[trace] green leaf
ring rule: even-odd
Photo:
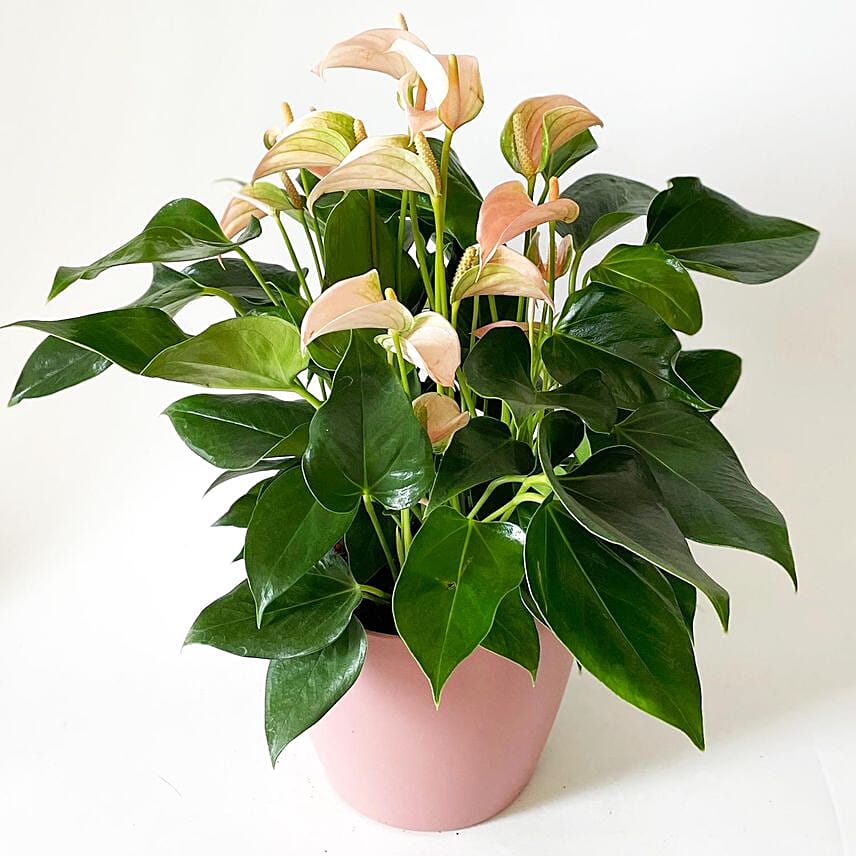
[[[508,403],[518,421],[535,410],[563,408],[578,414],[593,430],[603,432],[610,430],[616,416],[615,403],[599,372],[582,369],[565,379],[563,387],[548,391],[540,391],[533,386],[530,376],[530,348],[525,333],[517,327],[494,328],[480,339],[466,359],[464,372],[472,388],[484,397],[502,399]]]
[[[502,476],[511,475],[528,475],[534,470],[535,461],[529,446],[514,439],[508,427],[499,420],[484,415],[473,419],[463,428],[456,432],[441,460],[431,492],[428,508],[429,513],[463,491]]]
[[[535,683],[540,657],[540,639],[533,615],[525,608],[519,587],[510,591],[500,602],[490,632],[481,643],[483,647],[518,664],[528,671]]]
[[[645,214],[651,201],[657,193],[655,189],[635,180],[608,174],[592,174],[579,179],[563,191],[561,196],[576,201],[580,209],[579,217],[572,223],[556,223],[557,231],[563,235],[571,234],[576,252],[581,252],[638,217]]]
[[[701,749],[704,745],[700,687],[691,640],[670,586],[654,566],[589,534],[556,500],[542,504],[531,520],[526,537],[526,573],[532,595],[551,628],[584,667],[620,697],[684,732]]]
[[[295,326],[278,317],[266,315],[231,318],[213,325],[198,335],[164,350],[154,357],[142,373],[146,375],[205,386],[232,389],[271,390],[292,390],[296,375],[308,365],[308,358],[301,350],[299,332]]]
[[[549,372],[559,383],[566,383],[589,369],[598,369],[620,408],[633,409],[648,401],[672,398],[685,401],[702,409],[710,409],[709,405],[699,400],[676,374],[672,366],[681,346],[677,336],[655,312],[639,299],[616,288],[598,283],[592,283],[570,296],[563,317],[556,328],[556,333],[545,341],[542,347],[542,357]]]
[[[285,593],[270,604],[259,628],[256,621],[255,601],[246,580],[204,609],[196,619],[185,640],[185,644],[204,644],[239,656],[269,659],[289,658],[318,651],[337,639],[348,625],[354,610],[361,600],[360,590],[342,558],[331,554],[322,559]]]
[[[253,466],[265,457],[290,456],[301,456],[308,440],[308,426],[315,412],[312,406],[302,401],[285,401],[262,394],[226,395],[195,394],[177,401],[168,407],[165,412],[179,436],[195,453],[213,465],[223,469],[243,469]]]
[[[752,213],[727,197],[703,185],[698,178],[682,177],[672,179],[669,188],[656,196],[649,209],[646,243],[656,243],[683,262],[685,267],[747,284],[762,284],[786,275],[806,259],[815,247],[819,233],[812,228],[794,221]]]
[[[542,174],[546,176],[560,176],[582,159],[597,150],[598,145],[590,130],[586,129],[578,134],[558,148],[551,156]]]
[[[53,298],[79,279],[93,279],[105,270],[116,266],[139,263],[173,262],[212,258],[233,250],[238,246],[258,236],[261,230],[257,220],[252,219],[247,229],[233,240],[229,240],[223,233],[213,214],[203,204],[191,199],[177,199],[161,208],[138,235],[122,246],[91,264],[79,267],[59,267],[49,297]]]
[[[350,527],[345,535],[345,543],[351,572],[359,583],[367,583],[380,571],[388,565],[382,546],[369,516],[364,506],[360,505]],[[391,517],[381,514],[378,519],[388,545],[395,543],[395,523]]]
[[[204,294],[203,287],[183,273],[161,264],[157,263],[152,265],[153,273],[149,289],[129,305],[160,309],[172,316],[190,303]]]
[[[249,526],[251,518],[260,497],[264,491],[273,481],[275,477],[270,477],[257,483],[245,494],[237,498],[223,515],[214,522],[211,526],[232,526],[245,529]]]
[[[344,514],[337,514],[320,505],[307,487],[300,468],[292,468],[281,474],[263,493],[256,506],[247,532],[245,556],[248,579],[257,607],[256,613],[259,621],[271,603],[288,590],[341,540],[353,520],[354,510]]]
[[[539,426],[537,439],[539,460],[544,471],[549,474],[553,468],[562,464],[573,454],[585,437],[585,429],[579,417],[568,411],[555,411],[546,415]]]
[[[670,512],[686,537],[700,542],[741,548],[769,557],[781,565],[796,583],[796,574],[785,521],[776,507],[751,484],[731,446],[711,422],[684,406],[668,401],[641,407],[616,427],[616,435],[643,456],[659,486]]]
[[[197,262],[183,269],[183,274],[200,285],[209,288],[216,288],[226,291],[234,296],[252,302],[263,304],[269,303],[269,299],[253,274],[242,259],[224,258]],[[256,266],[266,282],[270,283],[282,294],[299,295],[300,283],[297,273],[277,264],[256,262]],[[304,268],[303,273],[307,274],[308,270]]]
[[[726,350],[712,349],[704,349],[693,351],[683,351],[678,355],[674,369],[698,397],[716,408],[721,408],[732,393],[741,375],[742,361],[739,356]]]
[[[216,477],[205,491],[206,494],[216,487],[233,479],[245,476],[264,472],[281,471],[300,466],[300,460],[293,458],[277,458],[273,459],[264,459],[254,466],[237,470],[227,470]]]
[[[23,400],[46,396],[73,386],[98,375],[111,365],[111,361],[97,353],[55,337],[49,336],[40,343],[27,360],[20,374],[9,402],[9,407]]]
[[[728,625],[729,600],[727,591],[708,575],[695,561],[677,524],[671,515],[656,482],[637,451],[626,446],[616,446],[596,453],[569,474],[560,475],[547,468],[547,476],[559,499],[572,516],[588,530],[606,541],[617,544],[702,590],[712,602],[724,628]]]
[[[510,591],[518,586],[522,577],[523,532],[517,526],[507,523],[485,523],[466,518],[450,507],[437,508],[425,521],[414,539],[393,593],[393,613],[398,633],[430,681],[435,701],[438,705],[443,686],[453,671],[488,635],[501,600]]]
[[[304,458],[303,467],[309,487],[322,504],[333,511],[344,512],[354,510],[362,497],[371,497],[390,509],[408,508],[428,491],[434,474],[431,445],[426,433],[414,415],[410,400],[380,349],[366,337],[353,335],[349,348],[335,375],[330,396],[316,413],[310,425],[309,443]]]
[[[25,320],[8,326],[23,326],[39,330],[57,338],[92,351],[134,373],[141,373],[153,358],[167,348],[186,341],[188,337],[165,312],[154,308],[143,307],[113,310],[68,319],[51,321]]]
[[[372,225],[370,210],[366,195],[362,192],[352,191],[345,194],[332,210],[327,221],[324,240],[325,254],[324,259],[326,280],[329,285],[377,268],[383,288],[396,286],[396,269],[397,239],[380,217],[376,217],[377,265],[373,264],[371,231]],[[402,303],[411,305],[415,295],[424,293],[419,272],[413,259],[405,253],[402,257],[402,282],[398,288],[398,297]]]
[[[679,578],[672,575],[662,570],[663,576],[671,587],[677,603],[691,638],[694,638],[694,624],[697,602],[697,589],[692,585]]]
[[[619,245],[613,248],[602,261],[589,272],[590,280],[608,284],[624,290],[640,299],[655,311],[671,328],[690,334],[698,332],[702,324],[702,310],[699,295],[689,274],[677,259],[665,252],[656,243],[643,246]]]
[[[287,744],[323,717],[350,688],[356,680],[364,662],[367,647],[365,632],[357,619],[353,617],[347,628],[336,641],[317,652],[291,658],[271,660],[267,673],[265,703],[265,727],[271,760],[274,764]]]

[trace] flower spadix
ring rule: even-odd
[[[545,223],[557,221],[573,222],[580,213],[576,203],[569,199],[560,198],[538,205],[530,200],[520,181],[512,180],[499,185],[488,193],[481,205],[476,234],[481,254],[481,266],[487,264],[502,245],[527,231]]]
[[[306,168],[320,176],[324,175],[337,165],[349,154],[356,144],[354,128],[354,118],[348,114],[331,111],[313,111],[302,117],[286,128],[261,160],[253,175],[253,181],[289,169]]]
[[[468,424],[470,418],[468,412],[462,412],[454,398],[434,392],[427,392],[417,397],[413,402],[414,413],[427,432],[430,441],[435,452],[444,452],[454,434]]]
[[[500,295],[532,298],[547,301],[552,307],[552,301],[541,274],[537,267],[523,255],[507,247],[501,246],[496,251],[491,260],[480,269],[474,266],[464,272],[455,280],[450,297],[452,303],[466,298],[484,295]]]
[[[368,189],[385,190],[410,190],[434,196],[438,190],[435,177],[427,163],[409,148],[409,139],[403,135],[371,137],[361,142],[333,169],[314,187],[307,200],[310,210],[318,198],[324,194],[339,191]]]
[[[364,274],[340,281],[324,291],[311,305],[304,315],[301,327],[301,340],[304,347],[318,337],[332,332],[357,329],[374,329],[379,328],[402,333],[412,327],[414,319],[407,307],[397,301],[384,298],[378,272],[373,269]]]
[[[408,40],[397,40],[389,50],[406,58],[412,69],[399,80],[399,95],[405,109],[412,134],[433,129],[442,124],[452,131],[476,118],[485,103],[478,62],[474,56],[464,55],[434,55],[423,47]],[[425,107],[428,96],[434,104],[433,108]]]
[[[501,135],[501,149],[510,166],[517,172],[529,178],[547,167],[551,155],[578,134],[590,127],[604,124],[597,116],[577,100],[565,95],[549,95],[526,99],[516,106],[506,122]]]

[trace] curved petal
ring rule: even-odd
[[[571,235],[567,235],[555,244],[555,260],[554,277],[558,278],[566,273],[569,267],[571,259]],[[549,254],[546,259],[542,258],[540,250],[540,236],[537,232],[529,246],[527,256],[538,269],[545,280],[549,280]]]
[[[529,322],[506,320],[500,320],[480,327],[474,331],[474,335],[478,338],[482,338],[487,333],[491,330],[497,328],[516,327],[527,333],[530,326]],[[543,326],[540,322],[533,322],[532,325],[535,331],[540,331]]]
[[[537,267],[523,255],[506,247],[499,247],[492,260],[481,269],[471,268],[463,274],[453,288],[449,299],[453,302],[480,295],[502,295],[532,298],[546,301],[552,306],[552,301],[541,274]]]
[[[480,112],[485,102],[477,57],[466,55],[456,56],[457,64],[457,75],[449,74],[449,55],[437,55],[437,59],[445,70],[449,81],[448,95],[438,106],[438,115],[444,126],[453,130],[473,120]]]
[[[435,196],[437,191],[435,177],[427,164],[416,154],[407,148],[408,138],[403,136],[369,138],[358,144],[346,158],[314,187],[307,200],[310,210],[321,195],[332,192],[371,188],[378,190],[410,190]]]
[[[263,210],[257,201],[245,193],[251,189],[252,185],[246,185],[240,192],[235,194],[226,207],[219,221],[220,227],[226,237],[230,239],[244,230],[249,224],[253,217],[260,220],[269,214],[270,210],[266,205]]]
[[[441,105],[448,94],[449,88],[449,82],[446,69],[439,59],[428,51],[424,46],[420,47],[412,41],[398,39],[390,46],[390,52],[397,54],[406,59],[409,64],[423,82],[429,95],[436,106]]]
[[[554,201],[536,205],[530,200],[521,182],[512,180],[499,185],[488,193],[481,205],[476,232],[481,254],[481,264],[485,265],[492,257],[500,246],[529,230],[545,223],[554,221],[571,222],[580,214],[576,202],[561,197]]]
[[[453,435],[467,424],[470,418],[468,412],[462,412],[454,398],[434,392],[427,392],[417,397],[413,402],[413,410],[418,420],[424,427],[435,451],[441,452],[445,450]]]
[[[399,81],[398,86],[399,99],[404,108],[411,137],[415,137],[420,132],[424,133],[438,127],[442,124],[438,116],[437,110],[432,108],[428,109],[413,102],[411,92],[420,82],[418,75],[414,72],[410,72],[402,77]]]
[[[399,331],[406,330],[413,324],[413,317],[404,305],[396,301],[384,300],[377,270],[370,270],[365,274],[340,281],[324,291],[308,308],[301,325],[301,340],[304,347],[316,338],[327,333],[344,330],[381,328]]]
[[[427,49],[424,43],[409,31],[397,28],[378,28],[365,31],[334,45],[323,59],[313,67],[312,72],[323,78],[325,71],[330,68],[353,68],[377,71],[398,78],[410,70],[408,62],[400,53],[390,53],[389,50],[396,41],[402,41]]]
[[[253,181],[288,169],[303,168],[314,170],[333,169],[351,152],[351,146],[346,138],[333,129],[309,126],[290,132],[280,138],[274,146],[268,150],[258,165],[252,177]]]
[[[401,335],[400,339],[404,358],[426,372],[438,384],[448,387],[454,386],[455,374],[461,363],[461,350],[458,335],[449,322],[436,312],[424,311],[415,317],[412,328]]]

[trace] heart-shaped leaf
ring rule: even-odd
[[[573,223],[557,223],[557,231],[563,235],[571,234],[576,252],[581,252],[646,212],[657,191],[643,183],[619,176],[607,174],[592,174],[579,179],[563,191],[562,196],[573,200],[579,205],[580,215]]]
[[[592,281],[600,282],[617,287],[635,296],[647,304],[672,328],[690,334],[698,332],[702,323],[702,310],[699,295],[689,274],[680,262],[655,244],[642,246],[620,245],[613,248],[602,261],[588,273]]]
[[[498,327],[488,332],[476,345],[465,360],[464,372],[472,388],[484,397],[501,399],[507,402],[518,420],[535,410],[554,409],[566,409],[577,413],[594,431],[610,431],[616,415],[615,403],[599,371],[587,371],[583,368],[573,374],[561,388],[547,391],[538,390],[533,386],[530,375],[530,349],[526,335],[516,327]]]
[[[780,564],[796,582],[796,574],[785,521],[776,507],[751,484],[731,446],[711,422],[687,407],[673,402],[661,402],[641,407],[616,427],[615,432],[619,439],[636,449],[643,456],[659,486],[669,510],[683,532],[688,538],[705,543],[737,547],[767,556]]]
[[[361,600],[360,590],[343,559],[330,553],[317,563],[281,596],[271,603],[266,610],[260,628],[257,624],[255,603],[247,581],[242,582],[230,592],[205,608],[196,619],[185,640],[185,644],[204,644],[241,656],[268,659],[288,658],[308,654],[325,647],[339,637],[350,621],[352,613]]]
[[[706,594],[713,604],[724,628],[728,625],[729,599],[727,591],[708,575],[695,561],[677,524],[671,515],[656,482],[637,451],[625,445],[600,450],[569,474],[556,474],[550,466],[546,472],[557,497],[573,517],[588,530],[604,540],[620,545],[657,566],[694,585]]]
[[[626,551],[596,538],[574,520],[558,501],[552,500],[541,505],[528,526],[526,542],[526,573],[532,595],[551,628],[585,668],[623,699],[686,733],[698,748],[704,747],[700,688],[691,639],[670,586],[655,567]]]
[[[258,236],[261,231],[257,220],[252,220],[249,226],[242,234],[231,240],[224,235],[214,215],[203,204],[191,199],[177,199],[161,208],[138,235],[122,246],[91,264],[79,267],[59,267],[49,297],[53,298],[79,279],[92,279],[105,270],[116,266],[139,263],[174,262],[212,258],[234,250],[238,246]]]
[[[181,273],[203,287],[223,290],[239,298],[254,303],[265,304],[269,303],[269,299],[248,267],[241,259],[224,258],[201,261],[184,268]],[[300,281],[297,273],[277,264],[256,262],[256,266],[263,278],[281,294],[299,295]],[[309,272],[304,268],[304,276]]]
[[[523,532],[517,526],[507,523],[485,523],[466,518],[449,506],[439,508],[428,517],[414,539],[396,584],[393,596],[393,613],[399,634],[430,681],[435,700],[438,705],[443,686],[453,671],[488,635],[501,600],[510,591],[518,586],[522,577]]]
[[[538,631],[531,613],[524,607],[519,587],[510,591],[501,601],[494,618],[494,622],[489,633],[481,643],[483,647],[520,665],[529,672],[534,683],[536,679],[540,656],[540,641]]]
[[[337,514],[321,506],[307,487],[300,468],[293,468],[281,474],[263,493],[253,514],[247,534],[245,551],[247,574],[256,605],[256,614],[259,621],[271,603],[287,591],[325,555],[344,535],[354,518],[354,509],[344,514]]]
[[[365,633],[358,619],[352,618],[347,628],[332,644],[313,653],[295,657],[271,660],[267,671],[265,702],[265,727],[270,756],[274,764],[287,744],[323,717],[350,688],[358,677],[365,658],[367,645]]]
[[[434,474],[431,445],[425,432],[413,413],[411,403],[380,349],[369,340],[353,334],[350,346],[335,375],[330,396],[315,415],[310,426],[310,440],[302,463],[307,483],[320,502],[329,509],[339,512],[353,511],[362,497],[373,498],[388,508],[399,509],[411,506],[429,489]]]
[[[513,438],[509,428],[499,420],[484,415],[470,421],[468,425],[455,434],[440,463],[431,493],[428,508],[429,513],[463,491],[502,476],[511,475],[528,475],[534,470],[535,461],[529,446]]]
[[[307,366],[308,358],[301,349],[299,332],[293,324],[273,315],[248,316],[223,321],[213,325],[198,335],[164,350],[154,357],[142,373],[146,375],[205,386],[230,389],[269,390],[288,390],[293,387],[295,376]]]
[[[583,158],[595,152],[599,146],[589,130],[584,130],[552,152],[546,166],[542,171],[543,175],[548,177],[552,176],[559,177]]]
[[[177,401],[168,407],[165,412],[180,437],[195,453],[215,466],[225,469],[241,469],[253,466],[265,457],[301,456],[308,440],[308,426],[315,411],[311,405],[301,401],[285,401],[261,394],[223,395],[196,394]]]
[[[676,372],[688,385],[698,397],[714,407],[721,408],[731,395],[741,375],[742,361],[739,356],[726,350],[714,349],[703,349],[695,351],[683,351],[678,355],[675,365]]]
[[[247,529],[253,513],[261,495],[273,481],[276,476],[272,476],[257,483],[245,494],[236,499],[225,513],[218,518],[212,525],[216,527],[229,526]]]
[[[639,299],[608,285],[592,283],[569,297],[565,310],[565,315],[556,327],[556,333],[545,341],[542,347],[542,357],[549,372],[559,383],[566,383],[588,369],[600,370],[619,407],[633,409],[648,401],[669,398],[685,401],[701,409],[711,409],[709,405],[698,399],[676,374],[672,366],[681,346],[677,336],[655,312]]]
[[[682,177],[671,179],[669,188],[656,196],[649,209],[646,243],[656,243],[683,262],[689,268],[747,284],[765,283],[786,275],[806,259],[815,247],[819,234],[815,229],[791,220],[752,213],[727,197],[703,185],[698,178]]]

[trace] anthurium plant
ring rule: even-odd
[[[334,46],[314,71],[361,67],[393,77],[402,114],[401,135],[372,137],[355,115],[316,109],[297,119],[284,104],[282,127],[265,132],[259,161],[219,219],[191,198],[169,202],[129,242],[86,266],[58,268],[50,297],[119,265],[152,264],[151,285],[131,305],[64,320],[16,322],[47,334],[22,370],[11,403],[68,389],[111,368],[225,392],[196,392],[173,403],[165,412],[185,445],[221,471],[212,486],[243,475],[259,479],[214,524],[245,528],[242,582],[200,612],[186,640],[269,661],[265,725],[271,758],[326,713],[356,681],[367,652],[366,630],[399,635],[426,677],[437,705],[450,674],[481,645],[538,677],[540,623],[551,630],[585,669],[630,703],[680,729],[699,747],[705,745],[693,630],[697,591],[710,601],[724,628],[729,622],[729,593],[694,560],[687,540],[750,550],[774,560],[797,582],[785,520],[771,501],[753,486],[715,420],[741,375],[741,359],[730,351],[686,346],[703,322],[693,271],[752,286],[787,275],[811,253],[819,234],[798,222],[751,212],[693,177],[673,177],[661,191],[628,177],[598,173],[575,176],[581,161],[596,151],[597,114],[566,94],[531,97],[514,106],[498,137],[510,178],[483,195],[451,147],[484,104],[479,65],[473,56],[434,53],[400,21],[397,27],[369,30]],[[191,335],[174,320],[184,306],[204,297],[220,300],[229,318]],[[249,249],[266,225],[282,238],[282,259],[262,262]],[[597,253],[599,243],[636,219],[645,222],[644,239]]]

